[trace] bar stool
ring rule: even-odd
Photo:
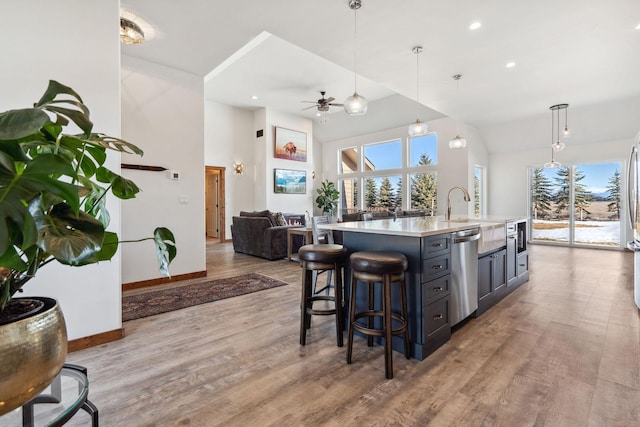
[[[410,355],[407,308],[407,303],[404,274],[408,266],[407,258],[402,253],[392,252],[371,251],[373,252],[355,252],[350,256],[351,276],[347,364],[352,363],[352,351],[354,330],[366,335],[368,346],[373,346],[373,336],[384,337],[385,359],[385,374],[387,379],[393,379],[392,344],[392,336],[403,334],[405,355],[408,360]],[[356,312],[356,296],[357,284],[358,280],[368,282],[368,310]],[[393,313],[391,309],[391,283],[398,283],[400,287],[401,301],[401,314]],[[382,311],[374,309],[374,283],[382,283]],[[377,317],[382,319],[382,326],[378,328],[374,327],[374,319]],[[367,318],[366,326],[356,321],[362,318]],[[395,321],[396,327],[392,327]]]
[[[343,339],[344,310],[343,301],[343,282],[344,268],[347,258],[347,250],[342,245],[330,244],[313,244],[300,247],[298,254],[303,271],[302,286],[300,331],[300,345],[306,345],[306,330],[310,328],[311,315],[335,315],[337,339],[337,346],[343,347]],[[334,296],[314,294],[312,289],[314,272],[320,271],[335,270],[335,281]],[[314,308],[313,303],[317,301],[329,301],[334,302],[333,308]]]

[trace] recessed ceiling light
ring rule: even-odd
[[[318,111],[316,114],[317,117],[320,117],[321,115],[320,111],[319,113]]]
[[[507,68],[511,68],[515,67],[516,63],[512,61],[511,61],[507,63],[506,66]]]
[[[469,27],[470,30],[474,30],[478,29],[483,25],[479,22],[473,22]]]
[[[257,100],[258,98],[258,96],[256,95],[252,95],[251,98],[253,100]]]

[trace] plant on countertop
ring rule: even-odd
[[[50,81],[47,90],[39,101],[31,108],[11,110],[0,113],[0,315],[10,306],[9,301],[44,266],[55,260],[68,266],[81,266],[109,260],[114,256],[120,242],[116,233],[106,231],[110,218],[106,205],[106,196],[109,191],[119,199],[133,198],[139,190],[135,183],[115,173],[104,166],[108,149],[142,156],[142,150],[123,140],[94,132],[88,109],[74,90],[55,81]],[[168,276],[168,266],[176,255],[175,238],[168,228],[159,227],[154,230],[153,236],[135,241],[154,239],[161,272]],[[71,121],[83,132],[76,135],[62,133]]]
[[[326,180],[321,183],[321,188],[317,189],[318,196],[315,200],[318,208],[322,210],[323,213],[328,213],[329,216],[333,216],[335,210],[337,209],[339,197],[339,192],[336,188],[334,184],[328,180]]]

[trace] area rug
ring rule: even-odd
[[[154,315],[214,301],[286,285],[288,283],[255,273],[223,279],[214,280],[133,295],[123,296],[122,303],[122,320],[126,321]]]

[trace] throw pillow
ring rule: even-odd
[[[276,214],[275,212],[275,225],[278,226],[284,226],[288,225],[286,220],[284,216],[281,212],[277,212]]]

